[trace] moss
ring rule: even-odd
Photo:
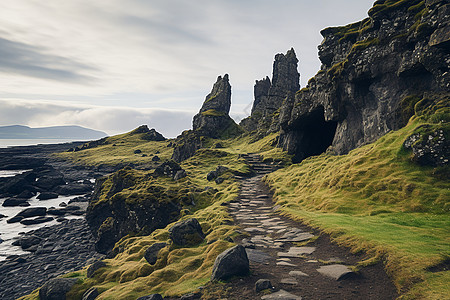
[[[388,0],[381,3],[375,3],[375,4],[368,12],[369,16],[373,18],[383,16],[396,9],[401,9],[407,7],[409,8],[418,4],[423,1],[421,0]]]
[[[340,76],[343,71],[345,67],[348,62],[348,59],[346,59],[334,65],[327,71],[327,75],[333,80],[337,77]]]
[[[369,39],[370,38],[358,42],[353,45],[351,50],[349,54],[353,54],[361,52],[367,48],[376,45],[378,45],[380,42],[378,38],[373,38]]]
[[[402,122],[402,124],[407,124],[409,120],[415,113],[414,107],[421,99],[422,98],[418,95],[411,95],[404,98],[400,101],[400,118]]]
[[[214,116],[218,117],[222,116],[226,116],[226,113],[218,111],[213,109],[209,109],[209,110],[202,112],[201,111],[201,115],[208,116]]]

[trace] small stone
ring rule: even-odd
[[[321,266],[317,271],[323,275],[337,280],[343,280],[351,277],[357,275],[351,269],[344,265],[338,264],[333,264],[335,265],[331,265]]]
[[[301,271],[290,271],[289,274],[290,276],[295,277],[309,276],[309,275]]]
[[[295,267],[298,265],[292,264],[288,262],[280,261],[282,262],[277,262],[276,265],[280,266]]]
[[[282,284],[293,285],[298,285],[298,282],[295,278],[291,277],[287,277],[289,278],[285,278],[281,279],[280,283]]]
[[[255,288],[256,292],[259,292],[266,289],[270,289],[272,288],[272,284],[271,284],[270,280],[266,279],[259,279],[255,284]]]
[[[262,300],[270,300],[274,299],[283,300],[302,300],[302,297],[292,294],[284,290],[278,290],[280,291],[267,295],[261,297]]]

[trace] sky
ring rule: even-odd
[[[316,47],[322,42],[320,29],[346,24],[364,19],[374,0],[221,0],[130,0],[126,1],[116,0],[2,0],[0,6],[0,125],[27,125],[33,127],[65,125],[77,125],[104,131],[110,135],[129,131],[145,123],[168,137],[174,137],[191,127],[192,118],[200,108],[218,75],[229,74],[232,88],[232,106],[230,114],[237,123],[251,112],[254,81],[272,75],[272,66],[275,53],[285,53],[293,46],[299,60],[302,87],[320,68]]]

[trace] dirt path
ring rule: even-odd
[[[352,267],[365,258],[363,254],[356,255],[351,253],[346,249],[331,243],[329,237],[300,223],[294,222],[276,213],[271,195],[267,187],[261,180],[264,175],[274,170],[273,166],[262,163],[258,155],[245,155],[244,157],[256,173],[252,178],[241,178],[241,192],[237,200],[229,204],[229,209],[237,224],[241,226],[243,234],[248,236],[236,241],[246,247],[247,252],[250,262],[251,275],[245,278],[235,279],[228,285],[230,293],[228,299],[363,299],[395,299],[398,295],[395,288],[384,271],[382,264],[375,265],[363,268],[356,273],[352,271]],[[260,279],[268,279],[274,288],[271,294],[255,291],[255,282]]]

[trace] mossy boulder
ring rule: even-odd
[[[173,242],[175,244],[179,246],[191,246],[196,245],[200,243],[204,240],[205,236],[199,223],[197,219],[191,218],[184,221],[176,223],[171,229],[169,229],[170,234],[170,238]]]

